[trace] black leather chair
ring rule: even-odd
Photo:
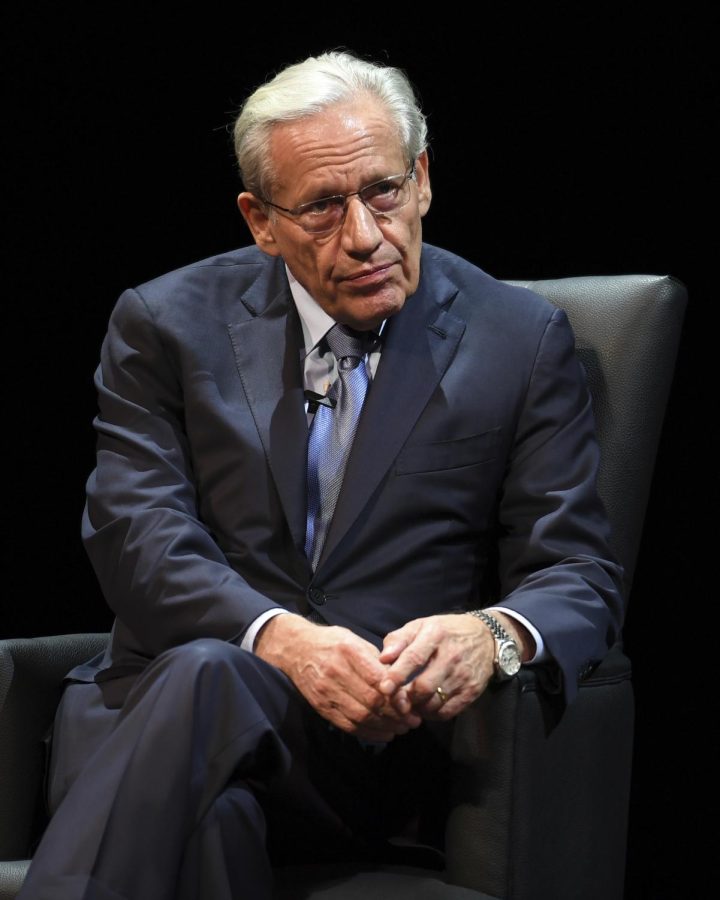
[[[447,825],[445,870],[435,871],[408,866],[373,870],[319,867],[302,867],[278,871],[278,898],[340,900],[372,896],[376,898],[546,900],[620,900],[623,895],[634,712],[630,662],[618,645],[596,669],[584,677],[577,700],[565,711],[541,688],[536,672],[528,668],[510,682],[492,686],[457,722],[454,741],[455,777],[451,811]],[[595,407],[603,460],[598,483],[613,526],[615,548],[626,570],[625,590],[629,597],[658,442],[674,368],[687,298],[686,287],[669,276],[631,275],[522,282],[566,310],[576,332],[578,353],[587,370]],[[93,655],[107,640],[107,635],[67,635],[0,642],[0,860],[0,900],[15,898],[43,823],[42,789],[44,761],[43,740],[51,724],[64,673],[76,663]]]

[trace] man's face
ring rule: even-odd
[[[361,330],[377,327],[383,319],[396,314],[417,287],[420,273],[421,219],[429,208],[431,198],[427,156],[424,152],[416,163],[416,181],[409,182],[410,198],[407,204],[389,215],[376,216],[355,196],[347,202],[345,219],[338,229],[328,234],[308,234],[288,215],[268,209],[250,193],[242,193],[237,201],[258,245],[270,255],[281,255],[296,279],[333,319]],[[271,154],[276,180],[271,202],[288,209],[329,196],[349,194],[384,178],[406,172],[409,167],[397,135],[383,106],[376,99],[368,97],[333,106],[313,117],[276,126],[271,137]]]

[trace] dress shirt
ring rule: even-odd
[[[304,349],[304,389],[324,397],[337,377],[337,362],[328,347],[323,354],[319,346],[327,331],[335,325],[335,320],[324,311],[295,278],[286,266],[291,293],[301,321]],[[539,663],[547,658],[542,638],[536,628],[524,617],[501,606],[489,607],[487,612],[499,611],[523,624],[533,636],[537,650],[529,663]],[[256,637],[263,625],[276,615],[291,614],[289,610],[276,608],[259,615],[248,628],[241,642],[241,647],[249,651],[253,650]],[[382,347],[380,342],[378,347],[366,357],[365,363],[370,383],[377,369]],[[311,424],[313,413],[308,410],[308,424]],[[384,320],[377,332],[381,335],[385,324]]]

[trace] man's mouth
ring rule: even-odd
[[[387,279],[394,262],[384,264],[375,266],[364,269],[347,276],[344,276],[342,280],[351,284],[359,286],[372,285],[380,283]]]

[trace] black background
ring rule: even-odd
[[[355,10],[340,20],[334,8],[228,12],[207,4],[140,12],[131,4],[61,7],[5,6],[2,35],[4,229],[3,326],[4,576],[0,637],[107,629],[111,622],[78,539],[85,480],[93,465],[95,399],[92,378],[110,310],[122,289],[196,259],[250,242],[234,203],[239,188],[227,127],[244,96],[280,66],[340,45],[407,69],[429,117],[434,204],[425,222],[425,239],[454,250],[501,279],[636,272],[674,275],[688,285],[690,300],[657,463],[626,632],[627,649],[634,663],[637,721],[628,863],[628,898],[695,897],[706,878],[705,842],[695,822],[707,789],[706,657],[711,651],[704,614],[714,578],[707,578],[706,509],[714,511],[716,491],[707,474],[716,403],[703,339],[711,332],[708,229],[712,229],[710,123],[715,114],[714,53],[709,26],[687,8],[582,8],[570,3],[477,7],[476,22],[450,8],[422,13],[406,6]]]

